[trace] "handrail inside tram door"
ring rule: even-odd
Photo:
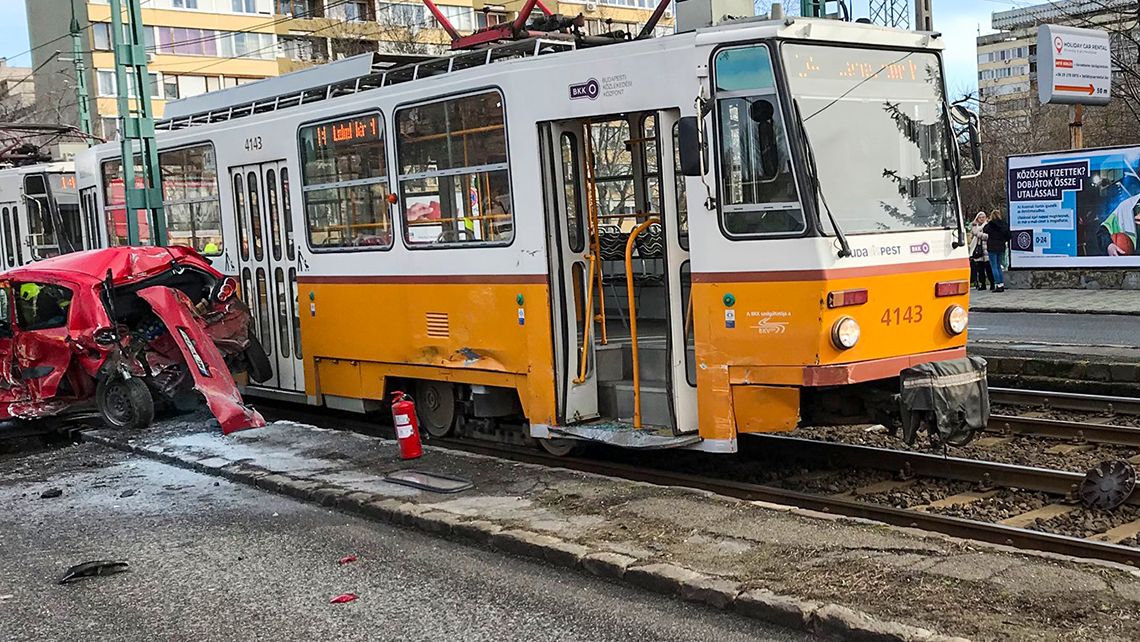
[[[631,342],[632,379],[634,398],[634,429],[641,428],[640,383],[640,371],[638,345],[637,319],[632,262],[632,253],[636,238],[646,229],[661,220],[655,216],[650,216],[631,231],[627,240],[625,252],[625,271],[627,287],[627,296],[629,311],[629,323]]]

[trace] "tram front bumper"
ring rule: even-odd
[[[986,361],[978,357],[967,357],[959,359],[923,363],[902,371],[899,376],[899,400],[903,429],[903,437],[908,444],[914,443],[919,431],[924,428],[930,432],[931,437],[951,445],[960,445],[969,442],[977,432],[985,429],[989,418],[989,404]]]

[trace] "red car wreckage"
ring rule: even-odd
[[[156,405],[170,404],[195,389],[203,396],[225,433],[266,424],[260,413],[243,403],[232,373],[245,372],[256,382],[270,377],[268,358],[251,332],[251,313],[237,295],[237,283],[218,272],[194,250],[183,247],[119,247],[64,255],[0,273],[0,419],[33,419],[89,413],[93,406],[110,427],[141,428],[152,423]]]

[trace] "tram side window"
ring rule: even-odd
[[[3,225],[4,241],[6,260],[7,266],[12,267],[16,266],[14,247],[11,225],[11,214],[9,208],[5,207],[2,209]]]
[[[162,152],[159,155],[165,213],[167,221],[169,243],[190,246],[206,255],[218,255],[222,254],[221,207],[216,163],[213,147],[208,144]]]
[[[103,162],[101,169],[108,242],[110,246],[128,245],[128,217],[126,209],[125,183],[120,159],[113,159]],[[133,214],[138,225],[140,244],[150,244],[150,233],[148,219],[145,210],[136,210]],[[135,165],[135,186],[141,189],[144,185],[141,166]]]
[[[302,127],[299,133],[302,159],[302,181],[306,219],[310,246],[315,250],[346,248],[383,250],[391,247],[393,240],[385,150],[384,124],[381,114],[377,112]],[[283,206],[288,210],[287,189],[288,176],[282,173]],[[288,251],[292,253],[292,230],[289,222],[286,232]]]
[[[503,102],[499,92],[490,91],[405,108],[396,112],[399,176],[405,240],[412,247],[455,245],[503,244],[510,242],[514,235]]]
[[[730,236],[799,233],[807,228],[799,201],[786,129],[781,113],[769,50],[764,44],[723,49],[716,54],[714,62],[720,142],[720,172],[722,192],[724,228]]]

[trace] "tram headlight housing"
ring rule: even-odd
[[[837,349],[844,350],[854,347],[857,343],[861,334],[861,328],[855,319],[848,316],[844,316],[837,320],[834,324],[832,328],[831,338],[834,345]]]
[[[968,326],[968,313],[962,306],[954,304],[948,307],[944,317],[944,323],[946,331],[952,335],[958,335],[964,332]]]

